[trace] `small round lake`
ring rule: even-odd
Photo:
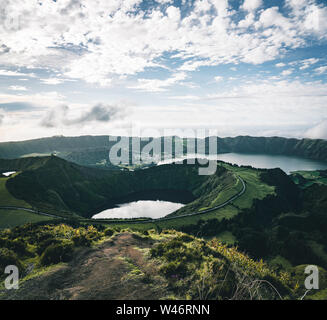
[[[155,201],[140,201],[132,202],[124,204],[120,204],[117,208],[108,209],[101,212],[97,214],[92,217],[94,219],[111,219],[119,218],[123,219],[136,218],[151,218],[155,219],[157,218],[161,218],[179,209],[184,206],[183,204],[157,200]]]

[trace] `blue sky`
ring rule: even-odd
[[[0,4],[0,141],[20,140],[54,135],[125,134],[127,129],[142,128],[165,129],[212,128],[221,136],[251,135],[322,138],[327,138],[327,56],[327,1],[309,0],[194,0],[190,1],[146,0],[52,0],[38,1],[10,0]]]

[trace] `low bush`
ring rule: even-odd
[[[82,246],[87,247],[91,246],[92,242],[92,240],[85,234],[80,234],[72,237],[72,241],[73,241],[75,246]]]
[[[180,278],[184,278],[187,274],[187,267],[183,262],[173,261],[169,263],[165,265],[164,265],[160,268],[160,272],[167,278],[175,279],[177,280]]]
[[[62,262],[67,262],[72,258],[73,248],[73,244],[71,243],[56,243],[58,244],[53,244],[48,247],[47,248],[44,252],[41,257],[40,262],[43,266],[46,266]]]
[[[57,244],[61,243],[62,241],[59,240],[54,238],[49,238],[51,239],[47,239],[39,243],[36,250],[37,254],[41,256],[42,254],[50,245]]]
[[[0,248],[0,272],[2,273],[6,267],[10,265],[14,265],[18,267],[19,271],[23,269],[23,266],[21,262],[17,256],[12,250],[5,248]]]
[[[104,230],[104,235],[108,237],[112,236],[113,235],[115,231],[113,229],[109,228],[108,228]]]

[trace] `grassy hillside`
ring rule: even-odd
[[[302,188],[305,188],[315,184],[327,185],[327,170],[318,170],[314,171],[296,171],[291,173],[291,177],[294,182]]]
[[[12,210],[0,209],[0,230],[3,229],[11,228],[29,223],[35,223],[39,222],[52,220],[52,218],[50,217],[44,216],[34,213],[28,212],[21,210]]]
[[[15,197],[8,191],[7,186],[8,181],[9,181],[14,178],[18,174],[15,174],[10,177],[8,177],[0,176],[0,206],[15,206],[19,207],[30,208],[31,206],[30,204],[25,201]]]
[[[168,299],[279,299],[299,298],[300,290],[288,273],[283,271],[277,272],[262,261],[255,261],[233,247],[228,247],[215,239],[211,241],[206,241],[172,230],[166,230],[160,233],[154,230],[144,233],[133,232],[125,230],[74,226],[59,224],[60,225],[28,226],[0,232],[0,242],[7,245],[8,249],[0,249],[0,268],[5,260],[10,260],[20,267],[22,277],[19,290],[5,291],[0,289],[0,299]]]

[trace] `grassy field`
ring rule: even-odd
[[[52,218],[20,210],[6,210],[0,209],[0,229],[10,228],[28,223],[34,223],[42,221],[47,221],[52,219]]]
[[[275,188],[272,186],[270,186],[261,181],[260,176],[260,171],[255,170],[247,168],[234,167],[227,164],[223,164],[226,168],[233,171],[245,181],[246,185],[246,192],[242,196],[235,200],[233,204],[237,207],[241,209],[251,208],[253,203],[254,199],[262,200],[267,196],[275,193]]]
[[[236,178],[223,188],[211,202],[209,207],[201,208],[200,212],[202,210],[203,210],[218,206],[223,203],[227,201],[238,193],[242,190],[243,186],[241,182],[238,178],[234,177]]]
[[[315,183],[320,184],[327,185],[327,178],[321,175],[319,171],[295,171],[291,173],[291,177],[296,184],[300,184],[300,187],[305,188],[310,186]],[[303,181],[300,181],[299,176],[306,180],[303,184]]]
[[[49,220],[49,217],[47,217],[27,212],[18,210],[6,210],[0,209],[0,229],[9,228],[20,225],[28,223],[32,223],[42,221]],[[11,195],[8,191],[6,187],[6,183],[11,177],[0,177],[0,206],[14,206],[27,208],[31,208],[31,205],[24,201],[16,198]]]
[[[27,208],[31,208],[31,205],[30,205],[26,202],[22,200],[17,199],[11,195],[8,191],[6,187],[6,182],[12,177],[0,177],[0,206],[14,206]],[[18,174],[17,173],[13,175],[13,176]]]
[[[216,238],[225,243],[229,245],[234,245],[236,241],[236,239],[232,232],[228,231],[223,231],[225,232],[220,233]]]

